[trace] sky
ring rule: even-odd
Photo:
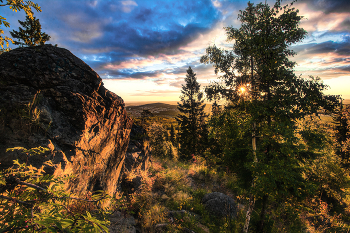
[[[193,70],[202,88],[217,79],[212,66],[200,63],[200,57],[204,55],[207,47],[214,44],[220,47],[228,48],[232,47],[232,43],[226,41],[226,35],[223,27],[231,26],[237,28],[241,27],[237,17],[240,10],[245,10],[248,1],[240,0],[128,0],[121,1],[111,0],[31,0],[41,6],[42,12],[35,12],[34,16],[40,20],[43,31],[51,36],[49,43],[65,48],[84,61],[100,75],[106,88],[123,98],[126,103],[139,102],[155,102],[178,101],[181,94],[181,88],[189,65]],[[345,99],[350,99],[350,0],[300,0],[292,6],[300,10],[300,15],[304,17],[299,25],[308,32],[307,37],[291,47],[298,54],[290,59],[297,62],[295,69],[296,74],[306,78],[310,75],[318,76],[331,88],[324,93],[340,95]],[[20,26],[17,20],[25,20],[25,12],[14,12],[8,7],[0,7],[0,15],[6,18],[11,25],[9,29],[2,26],[6,36],[10,36],[9,30],[17,30]],[[272,6],[275,1],[267,1]],[[285,5],[291,1],[281,1]],[[261,2],[253,0],[255,4]]]

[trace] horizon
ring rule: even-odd
[[[181,102],[179,101],[163,101],[165,102],[159,101],[136,101],[126,102],[124,101],[126,107],[137,106],[139,106],[149,104],[153,104],[162,103],[172,105],[177,105],[177,102]],[[350,99],[343,99],[343,104],[350,104]],[[206,102],[203,104],[212,104],[212,102]]]
[[[201,64],[199,60],[208,46],[214,44],[222,48],[228,48],[233,45],[227,42],[223,27],[232,26],[239,29],[240,25],[237,19],[239,10],[245,10],[248,1],[240,0],[234,2],[213,0],[191,1],[108,1],[96,0],[84,1],[76,0],[66,1],[58,0],[54,1],[34,0],[41,8],[43,12],[34,12],[34,16],[38,18],[42,26],[42,31],[51,36],[49,43],[54,44],[67,49],[85,62],[100,75],[106,88],[115,93],[123,99],[125,103],[144,102],[178,102],[187,69],[191,66],[202,88],[217,78],[211,65]],[[295,69],[296,75],[306,77],[310,75],[319,76],[330,88],[324,94],[341,95],[343,99],[350,99],[350,30],[350,2],[343,0],[305,0],[296,2],[293,6],[301,11],[299,15],[306,17],[301,21],[300,27],[309,32],[307,36],[303,41],[290,46],[298,54],[289,59],[298,63]],[[10,28],[3,27],[4,36],[10,36],[9,31],[18,30],[19,25],[18,20],[25,21],[25,13],[21,11],[16,13],[7,7],[3,7],[1,14],[11,24]],[[270,6],[276,1],[266,1]],[[283,1],[283,5],[291,1]],[[255,4],[262,2],[254,0]]]

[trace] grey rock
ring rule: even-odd
[[[123,213],[119,211],[117,211],[111,215],[110,220],[110,225],[108,228],[110,233],[136,233],[136,222],[134,217]]]
[[[146,135],[146,131],[140,126],[133,124],[130,135],[130,141],[126,152],[126,156],[124,165],[123,170],[122,185],[122,191],[128,194],[134,193],[134,192],[138,191],[141,186],[142,182],[141,176],[137,176],[131,180],[126,179],[126,173],[133,171],[144,171],[148,169],[150,164],[150,159],[151,151],[149,141]]]
[[[222,193],[218,192],[214,192],[205,195],[202,200],[202,202],[205,206],[206,210],[210,213],[215,217],[224,217],[226,216],[235,217],[237,213],[237,205],[234,200],[230,197]]]

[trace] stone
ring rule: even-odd
[[[150,149],[148,137],[147,139],[146,135],[146,131],[140,126],[133,124],[132,127],[130,135],[130,141],[126,152],[126,156],[124,168],[128,171],[136,170],[138,169],[143,170],[147,170],[149,166],[150,162],[151,149]]]
[[[149,168],[150,162],[151,150],[149,141],[146,135],[146,131],[140,126],[133,124],[130,135],[130,141],[126,152],[126,156],[124,165],[123,170],[123,175],[121,185],[122,191],[127,194],[131,194],[139,190],[141,186],[142,182],[141,171],[145,171]],[[128,178],[128,174],[133,173],[136,176],[132,179]]]
[[[215,217],[219,217],[219,218],[228,216],[233,218],[236,217],[237,213],[237,206],[234,200],[230,197],[222,193],[218,192],[212,192],[214,193],[209,193],[204,196],[202,200],[202,202],[204,205],[206,210]]]
[[[68,175],[76,176],[67,186],[72,192],[79,193],[103,189],[113,196],[116,192],[125,158],[125,154],[129,144],[129,136],[133,122],[127,115],[123,99],[106,89],[99,75],[84,62],[65,49],[49,45],[19,48],[0,54],[0,169],[11,166],[15,159],[32,164],[34,166],[39,167],[49,160],[53,161],[53,167],[47,169],[48,172],[57,176]],[[34,148],[39,146],[46,147],[51,150],[41,155],[30,155],[23,153],[23,150],[6,151],[6,149],[15,147]]]
[[[111,215],[110,218],[110,225],[108,228],[110,233],[136,233],[136,222],[134,217],[127,214],[123,214],[121,211],[117,211]]]

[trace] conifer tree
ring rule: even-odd
[[[32,46],[45,44],[45,42],[49,40],[50,36],[45,33],[41,32],[41,25],[38,18],[37,20],[35,17],[31,18],[28,16],[26,16],[26,21],[22,21],[18,20],[18,21],[24,28],[19,27],[19,31],[14,30],[10,32],[11,36],[15,39],[18,39],[18,41],[14,41],[14,44],[24,46]]]
[[[4,3],[3,4],[3,0],[0,0],[0,7],[9,6],[9,8],[16,12],[19,11],[24,10],[27,16],[28,16],[33,19],[33,13],[32,8],[41,13],[41,9],[39,5],[31,1],[15,0],[8,0]],[[5,18],[0,15],[0,46],[1,46],[0,50],[0,54],[5,51],[9,50],[9,48],[5,49],[3,49],[4,44],[6,43],[6,48],[7,46],[8,48],[10,40],[13,44],[13,40],[7,36],[3,37],[2,35],[4,32],[1,28],[2,23],[5,27],[10,27],[10,23],[8,22],[6,18]]]
[[[207,54],[201,58],[201,62],[213,64],[216,74],[223,73],[220,78],[223,82],[214,84],[205,90],[209,98],[219,93],[230,102],[233,108],[246,114],[250,120],[251,150],[245,155],[246,159],[244,166],[250,170],[251,176],[239,177],[242,179],[251,178],[250,195],[245,225],[243,231],[248,232],[250,217],[255,205],[255,199],[262,202],[260,221],[257,231],[263,232],[264,215],[269,197],[285,201],[288,196],[300,198],[312,190],[303,176],[303,158],[297,143],[298,139],[296,135],[297,121],[310,114],[317,114],[319,108],[332,109],[337,101],[336,97],[326,96],[322,93],[327,87],[317,78],[304,79],[295,75],[293,69],[296,62],[289,61],[288,57],[295,54],[289,46],[302,40],[306,36],[306,31],[298,26],[302,17],[298,15],[298,10],[289,5],[281,6],[281,1],[277,0],[273,7],[262,3],[255,6],[249,2],[247,8],[237,16],[242,23],[240,28],[226,27],[228,41],[234,41],[232,52],[215,46],[207,47]]]
[[[203,97],[203,93],[200,92],[200,85],[197,81],[196,75],[189,66],[185,80],[186,84],[182,86],[181,96],[180,97],[182,102],[178,102],[178,108],[181,113],[175,118],[178,122],[180,129],[178,136],[180,145],[180,158],[185,159],[190,159],[192,154],[198,155],[203,152],[204,148],[204,140],[206,137],[206,130],[205,119],[207,116],[204,111],[205,106]]]

